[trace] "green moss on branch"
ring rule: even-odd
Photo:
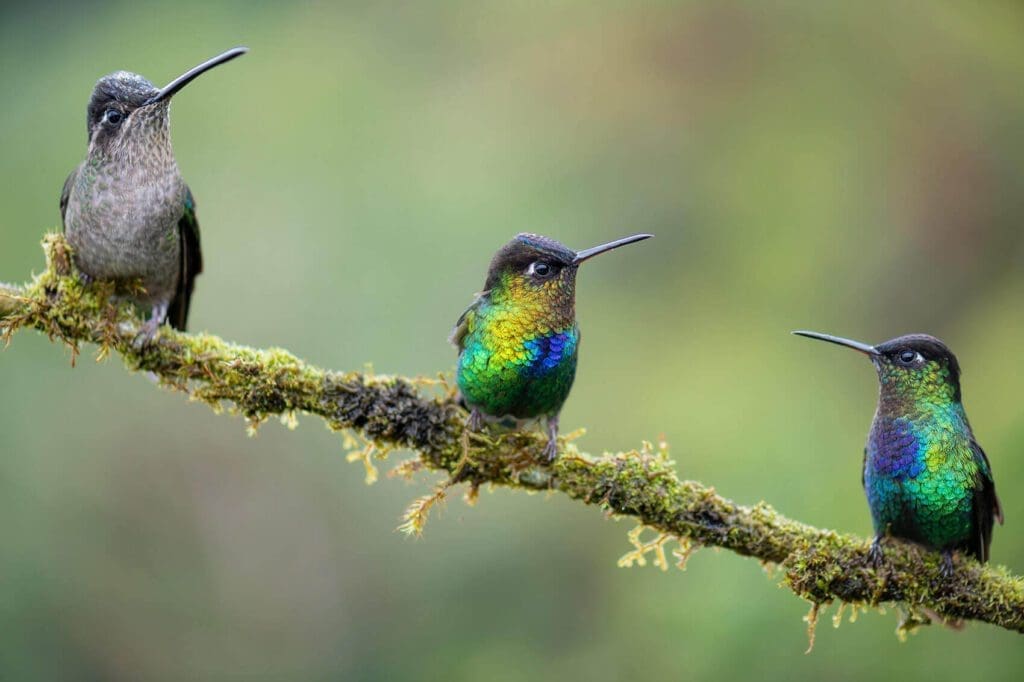
[[[48,262],[45,271],[24,287],[0,286],[0,327],[8,341],[19,328],[34,328],[77,349],[81,342],[99,345],[101,357],[114,349],[131,369],[151,371],[165,383],[219,409],[228,406],[256,425],[272,416],[302,412],[322,417],[333,430],[358,432],[378,453],[397,447],[415,450],[420,459],[401,468],[407,472],[423,467],[450,473],[450,483],[467,482],[473,490],[485,483],[524,489],[555,489],[575,499],[636,520],[682,542],[720,547],[783,567],[786,586],[817,606],[836,601],[861,605],[895,602],[953,619],[974,619],[1024,633],[1024,580],[999,568],[985,567],[969,559],[959,559],[954,577],[942,578],[939,555],[905,543],[888,543],[883,564],[876,570],[869,561],[867,540],[792,521],[763,503],[751,507],[738,505],[698,482],[680,480],[666,454],[650,449],[592,457],[578,451],[571,442],[564,443],[563,454],[551,467],[541,463],[544,440],[539,434],[513,432],[488,437],[464,432],[463,414],[450,391],[425,389],[427,381],[328,371],[312,366],[281,349],[259,350],[226,342],[212,335],[176,333],[165,328],[155,342],[139,352],[132,345],[139,326],[129,307],[110,303],[110,290],[100,285],[83,286],[74,275],[69,248],[61,237],[52,235],[43,240]],[[408,524],[415,531],[429,506],[445,493],[442,489],[412,507]],[[637,542],[638,552],[627,555],[627,564],[647,551]],[[662,539],[647,545],[663,557]]]
[[[21,292],[18,287],[0,282],[0,320],[18,311],[23,303],[21,299]]]

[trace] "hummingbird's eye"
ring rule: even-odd
[[[122,111],[112,108],[106,110],[104,114],[104,122],[109,125],[116,126],[120,124],[123,119]]]
[[[553,272],[553,268],[547,263],[543,261],[536,261],[531,263],[528,269],[528,274],[533,275],[539,278],[544,278],[549,276]]]
[[[923,360],[922,356],[918,353],[910,349],[904,349],[897,354],[897,359],[900,364],[907,366],[911,366],[915,364],[920,360]]]

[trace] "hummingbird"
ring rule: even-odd
[[[463,400],[470,410],[467,427],[478,432],[487,418],[524,420],[545,417],[548,439],[544,454],[549,462],[557,456],[558,415],[571,390],[575,375],[580,334],[575,315],[575,285],[579,266],[594,256],[652,237],[648,234],[637,234],[577,252],[550,238],[522,232],[500,249],[491,261],[483,290],[458,320],[449,340],[458,348],[457,381]]]
[[[185,330],[195,278],[203,269],[194,197],[180,175],[171,144],[169,110],[172,96],[200,75],[247,52],[247,48],[236,47],[193,68],[160,89],[138,74],[120,71],[102,77],[94,87],[87,108],[88,149],[86,158],[66,179],[59,202],[66,237],[74,248],[76,265],[86,281],[109,280],[122,284],[140,282],[143,288],[130,296],[137,305],[151,307],[150,315],[137,341],[150,341],[164,322],[179,330]]]
[[[950,575],[953,568],[952,552],[961,551],[984,563],[988,560],[994,521],[1004,522],[988,458],[974,436],[962,403],[959,360],[941,340],[926,334],[903,335],[875,346],[831,335],[798,330],[794,334],[845,346],[867,355],[875,367],[880,385],[879,399],[864,453],[862,483],[869,504],[875,535],[870,554],[876,565],[881,559],[881,540],[887,535],[908,540],[943,553],[943,573]]]

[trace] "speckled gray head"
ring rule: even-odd
[[[145,78],[137,74],[125,71],[119,71],[103,77],[96,83],[87,108],[87,132],[91,141],[95,129],[101,124],[108,109],[116,108],[118,113],[126,115],[142,106],[159,92],[158,88]]]
[[[223,53],[191,69],[161,89],[140,75],[125,71],[118,71],[103,77],[95,85],[87,110],[87,130],[89,142],[106,148],[117,138],[125,137],[126,131],[146,128],[148,124],[164,128],[168,120],[168,110],[172,96],[201,74],[247,52],[247,48],[239,47]]]
[[[119,71],[103,77],[96,83],[87,108],[87,126],[88,140],[91,146],[109,150],[126,142],[132,136],[132,131],[150,127],[144,124],[156,123],[158,127],[168,125],[169,99],[156,106],[145,106],[160,91],[152,83],[140,75],[124,71]]]

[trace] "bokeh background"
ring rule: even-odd
[[[192,325],[255,346],[282,346],[323,367],[431,375],[454,367],[446,334],[482,281],[491,253],[518,230],[539,231],[581,248],[637,230],[658,238],[589,263],[581,274],[577,311],[585,334],[576,388],[562,416],[565,429],[587,426],[584,450],[623,449],[664,435],[681,472],[745,503],[766,500],[802,521],[866,535],[871,527],[859,483],[860,454],[877,394],[872,368],[858,355],[788,336],[793,328],[813,328],[875,341],[917,330],[946,338],[962,360],[967,409],[993,464],[1008,523],[994,534],[993,561],[1024,573],[1024,412],[1022,406],[1024,159],[1024,9],[1018,3],[466,2],[436,3],[4,3],[0,12],[0,127],[6,136],[0,162],[0,279],[19,281],[42,266],[39,238],[59,225],[57,198],[65,175],[84,157],[84,107],[96,78],[123,67],[162,83],[222,49],[245,43],[252,53],[201,78],[174,100],[173,127],[178,161],[197,198],[207,265],[194,301]],[[415,542],[395,532],[401,510],[433,481],[364,483],[360,464],[346,464],[340,440],[308,417],[294,433],[272,423],[248,439],[241,419],[223,417],[86,354],[72,370],[65,349],[23,332],[0,359],[0,678],[21,680],[344,679],[863,679],[867,676],[1020,680],[1024,653],[1019,636],[976,624],[959,634],[932,627],[900,644],[894,614],[868,614],[836,631],[824,617],[813,654],[804,656],[806,607],[755,562],[710,549],[695,554],[686,572],[616,568],[631,526],[556,496],[487,492],[473,509],[454,496]]]

